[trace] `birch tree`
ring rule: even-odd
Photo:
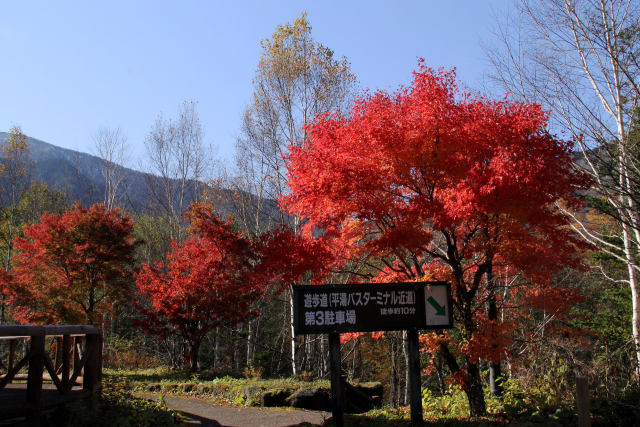
[[[289,144],[302,145],[307,140],[304,125],[311,122],[317,114],[332,110],[342,110],[349,104],[356,80],[346,59],[336,59],[332,50],[313,40],[310,25],[305,12],[293,22],[278,27],[271,37],[262,41],[262,53],[253,82],[254,89],[252,99],[245,112],[241,134],[236,144],[237,154],[236,160],[238,176],[234,182],[236,193],[236,202],[241,208],[235,211],[241,213],[238,218],[253,235],[257,236],[275,225],[286,224],[297,230],[298,222],[296,217],[291,218],[276,208],[275,201],[288,191],[286,184],[286,170],[282,156]],[[291,330],[291,345],[292,373],[297,374],[296,343]]]
[[[31,176],[32,163],[27,138],[19,126],[13,126],[10,130],[8,136],[0,145],[0,195],[3,199],[2,204],[6,206],[4,212],[6,219],[5,247],[4,270],[10,270],[13,248],[13,240],[17,233],[17,218],[16,211],[18,203],[29,187]],[[5,322],[5,306],[3,295],[0,310],[0,321]]]
[[[121,205],[123,195],[125,191],[124,187],[126,183],[127,175],[127,169],[123,166],[129,157],[127,138],[125,134],[118,128],[112,128],[104,127],[99,129],[93,138],[94,142],[94,146],[97,156],[102,160],[102,173],[105,185],[104,198],[103,202],[107,211],[115,207]]]
[[[0,194],[4,200],[3,203],[6,207],[5,211],[7,219],[6,255],[4,265],[5,269],[9,270],[12,253],[12,242],[16,232],[16,209],[18,203],[29,187],[30,183],[32,164],[30,157],[30,152],[26,136],[18,126],[11,127],[11,129],[5,141],[0,144],[0,169],[1,189]]]
[[[167,216],[170,227],[170,238],[181,242],[184,238],[184,229],[182,215],[191,201],[197,200],[202,191],[202,180],[206,177],[207,169],[209,165],[209,157],[203,139],[203,129],[196,108],[197,103],[193,101],[184,101],[180,107],[177,119],[165,119],[160,115],[145,140],[145,144],[148,161],[148,170],[155,176],[149,175],[147,181],[150,194],[153,201],[162,213]]]
[[[624,265],[632,300],[632,330],[638,374],[640,365],[640,292],[638,288],[640,231],[638,214],[640,165],[638,153],[638,138],[633,136],[638,126],[638,103],[640,99],[640,3],[636,0],[548,0],[540,1],[520,0],[511,20],[502,21],[496,34],[501,45],[500,49],[487,51],[494,71],[493,78],[518,97],[539,102],[551,111],[555,126],[575,138],[583,155],[578,164],[590,174],[601,202],[596,208],[616,222],[618,233],[611,235],[586,215],[564,209],[565,213],[573,218],[573,229],[586,240]]]

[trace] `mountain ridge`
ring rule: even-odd
[[[50,188],[65,193],[68,201],[72,203],[78,201],[84,205],[90,205],[104,200],[105,184],[102,172],[104,165],[103,160],[97,156],[57,146],[39,139],[27,136],[27,141],[33,166],[32,181],[43,183]],[[148,185],[160,182],[161,178],[151,174],[122,166],[126,176],[126,182],[123,188],[123,208],[135,213],[149,212],[151,197]],[[234,211],[231,201],[233,196],[230,190],[218,187],[215,207],[218,215],[222,217]],[[191,192],[187,194],[185,206],[195,199],[195,193]],[[5,132],[0,132],[0,142],[4,142],[9,135]]]

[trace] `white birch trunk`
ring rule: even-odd
[[[290,343],[291,349],[291,357],[292,375],[297,377],[298,373],[297,360],[297,345],[294,333],[293,321],[294,317],[293,291],[291,288],[290,293],[289,303],[290,309],[290,325],[291,339]]]

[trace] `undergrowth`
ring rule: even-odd
[[[302,381],[296,378],[281,378],[273,379],[251,378],[239,378],[226,375],[218,377],[214,371],[204,371],[194,374],[187,371],[173,371],[167,368],[158,368],[137,371],[105,370],[109,375],[119,376],[125,380],[134,392],[145,392],[179,394],[206,397],[217,402],[237,406],[260,406],[263,392],[272,392],[285,391],[293,393],[301,388],[330,388],[329,380],[322,380]]]
[[[422,395],[423,417],[427,425],[446,426],[532,425],[568,426],[577,424],[577,418],[574,401],[558,398],[546,381],[525,384],[516,379],[508,379],[501,382],[503,393],[501,397],[491,396],[487,388],[485,395],[488,414],[484,417],[470,418],[467,397],[462,389],[455,385],[448,386],[444,395],[440,395],[425,387]],[[194,375],[186,371],[173,371],[168,368],[157,368],[138,371],[106,371],[106,377],[118,377],[118,384],[126,384],[131,391],[182,394],[206,397],[217,402],[237,406],[260,406],[260,393],[282,390],[293,392],[304,387],[320,387],[330,389],[328,380],[301,380],[297,378],[266,379],[258,378],[240,378],[228,376],[217,377],[215,372],[207,371]],[[640,392],[632,391],[618,402],[593,398],[591,408],[593,425],[609,426],[620,425],[637,425],[640,420]],[[410,410],[406,407],[384,407],[358,415],[345,415],[345,424],[353,426],[401,426],[410,425]],[[155,416],[153,411],[168,412],[159,403],[140,403],[142,411],[151,411],[142,418]],[[172,425],[155,423],[138,425]],[[330,419],[325,425],[332,425]],[[114,402],[120,405],[118,398]]]
[[[129,385],[123,377],[106,373],[103,377],[103,385],[102,394],[95,406],[95,410],[91,410],[87,402],[77,402],[68,406],[62,411],[58,411],[50,416],[45,425],[51,425],[71,427],[109,427],[114,426],[129,427],[164,427],[181,425],[181,417],[174,411],[168,409],[161,399],[157,401],[150,401],[134,396]]]

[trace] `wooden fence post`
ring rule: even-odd
[[[335,426],[340,427],[344,425],[344,390],[342,386],[341,369],[340,338],[340,334],[336,332],[330,332],[329,337],[330,362],[331,378],[332,410],[333,422]]]
[[[99,378],[100,361],[98,360],[100,351],[99,349],[100,343],[100,336],[95,334],[86,335],[85,348],[85,353],[86,361],[84,366],[83,383],[83,389],[87,390],[91,390],[91,393],[95,393]]]
[[[71,339],[70,335],[64,335],[62,339],[62,361],[61,382],[65,393],[71,390],[72,385],[70,383],[70,364],[72,355],[71,354]]]
[[[423,425],[423,415],[421,389],[421,374],[420,365],[419,342],[419,337],[417,329],[408,329],[407,334],[409,349],[409,385],[410,399],[411,421],[412,426],[418,426]]]
[[[15,361],[15,353],[17,340],[15,339],[11,339],[9,343],[9,354],[8,367],[8,371],[12,371]]]
[[[102,388],[102,355],[104,342],[102,333],[95,336],[97,341],[96,346],[97,350],[96,357],[96,383],[97,387],[96,394],[101,394]]]
[[[41,401],[44,364],[45,342],[44,332],[40,335],[32,335],[31,339],[28,370],[27,389],[27,403],[32,404],[34,409],[32,413],[27,416],[33,425],[39,423]]]
[[[101,386],[101,360],[102,338],[100,334],[87,334],[85,340],[85,353],[86,361],[84,366],[83,389],[89,390],[91,394],[89,398],[89,406],[91,411],[95,410],[97,406],[97,401]]]

